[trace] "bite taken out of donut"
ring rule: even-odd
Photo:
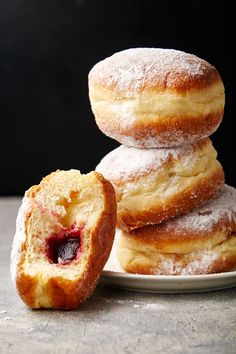
[[[116,221],[116,209],[115,192],[110,182],[97,172],[92,172],[83,176],[78,170],[61,171],[58,170],[45,177],[40,184],[32,187],[26,192],[18,214],[16,230],[11,253],[11,269],[12,279],[19,295],[26,305],[32,308],[75,309],[88,298],[95,288],[100,274],[108,258],[113,243]]]
[[[214,66],[194,55],[171,49],[149,48],[132,48],[117,53],[96,64],[89,73],[89,95],[92,109],[98,126],[103,133],[124,145],[142,148],[157,148],[178,146],[194,142],[202,138],[210,135],[218,128],[223,116],[225,100],[224,85],[218,72]]]

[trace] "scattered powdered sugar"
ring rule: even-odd
[[[197,77],[203,80],[210,77],[215,71],[214,67],[207,62],[194,55],[172,49],[150,48],[132,48],[117,53],[96,64],[89,73],[89,82],[96,82],[101,83],[108,87],[122,91],[127,90],[124,94],[128,97],[135,93],[140,91],[147,86],[151,87],[156,86],[163,88],[171,88],[179,85],[183,86],[185,82]]]
[[[8,312],[5,310],[1,310],[0,313],[0,315],[6,314]]]
[[[127,299],[123,300],[110,299],[102,298],[101,300],[106,303],[110,304],[110,303],[114,304],[115,303],[119,305],[130,305],[134,308],[138,308],[142,310],[147,310],[151,311],[164,310],[166,309],[166,307],[160,304],[156,303],[148,303],[146,304],[139,302],[138,303],[134,300]]]
[[[10,267],[11,277],[14,287],[15,285],[17,266],[21,256],[21,250],[22,244],[25,240],[26,235],[25,230],[25,219],[30,207],[30,200],[26,195],[23,199],[17,215],[16,224],[16,230],[13,241],[11,255],[11,265]]]
[[[8,321],[13,319],[9,316],[5,316],[4,318],[3,316],[3,320]]]
[[[154,171],[162,166],[163,164],[172,159],[177,160],[181,157],[184,158],[184,164],[190,167],[195,163],[197,147],[201,145],[203,140],[202,140],[192,144],[188,144],[174,148],[152,149],[139,149],[122,145],[112,151],[103,158],[96,168],[97,171],[101,173],[107,178],[113,181],[118,180],[126,179],[129,177],[141,175],[149,171]]]
[[[149,303],[147,304],[134,304],[133,306],[134,308],[138,308],[148,310],[155,311],[160,310],[164,310],[166,309],[165,306],[162,305],[157,303]]]
[[[165,223],[165,228],[170,232],[172,229],[175,233],[177,232],[181,233],[181,232],[190,230],[198,232],[206,231],[210,231],[213,227],[219,223],[224,220],[229,223],[236,223],[236,189],[232,187],[225,184],[221,191],[216,195],[208,202],[204,205],[183,216],[172,219]],[[222,227],[226,227],[223,224]]]
[[[156,310],[165,309],[165,306],[155,303],[151,303],[147,304],[141,307],[144,309],[151,310]]]

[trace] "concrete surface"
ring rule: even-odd
[[[160,353],[164,354],[183,353],[191,353],[202,354],[207,353],[236,354],[236,288],[206,293],[186,294],[150,294],[132,293],[110,289],[99,285],[90,299],[79,310],[70,312],[43,310],[32,311],[26,308],[16,295],[11,284],[9,270],[9,264],[10,248],[15,227],[16,213],[20,203],[20,198],[0,198],[0,330],[0,354],[17,353],[51,353],[55,354],[74,353],[108,354],[113,353],[145,353],[149,354]]]

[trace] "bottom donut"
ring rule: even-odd
[[[145,274],[168,275],[182,275],[207,274],[231,271],[236,269],[236,189],[226,185],[223,188],[213,199],[203,206],[184,216],[174,218],[158,225],[146,226],[129,232],[121,230],[118,230],[117,258],[122,268],[129,273]]]

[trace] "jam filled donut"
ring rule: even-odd
[[[121,266],[124,270],[131,273],[168,275],[201,274],[215,273],[236,270],[236,190],[232,187],[225,185],[222,191],[218,193],[213,199],[203,206],[186,215],[172,219],[158,225],[147,226],[130,232],[120,231],[120,236],[117,252],[117,256]]]
[[[131,147],[121,146],[111,152],[102,159],[96,170],[104,175],[107,179],[111,181],[116,191],[117,207],[117,224],[119,228],[125,229],[130,229],[139,227],[149,224],[159,223],[170,218],[189,211],[209,200],[214,194],[224,183],[224,173],[221,165],[216,158],[217,154],[209,138],[205,138],[197,142],[176,148],[150,149],[139,149]]]
[[[116,219],[116,211],[115,192],[110,182],[106,180],[96,171],[83,176],[77,169],[68,171],[57,171],[44,178],[39,185],[31,187],[25,194],[17,219],[17,226],[12,248],[11,261],[11,268],[12,278],[20,297],[30,308],[74,309],[87,299],[94,289],[100,274],[108,258],[114,238]]]
[[[225,100],[223,83],[217,70],[210,64],[194,55],[171,49],[147,48],[131,48],[117,53],[96,64],[89,73],[89,95],[92,109],[98,126],[103,133],[125,145],[143,148],[152,148],[171,147],[193,142],[210,135],[216,130],[222,120]]]

